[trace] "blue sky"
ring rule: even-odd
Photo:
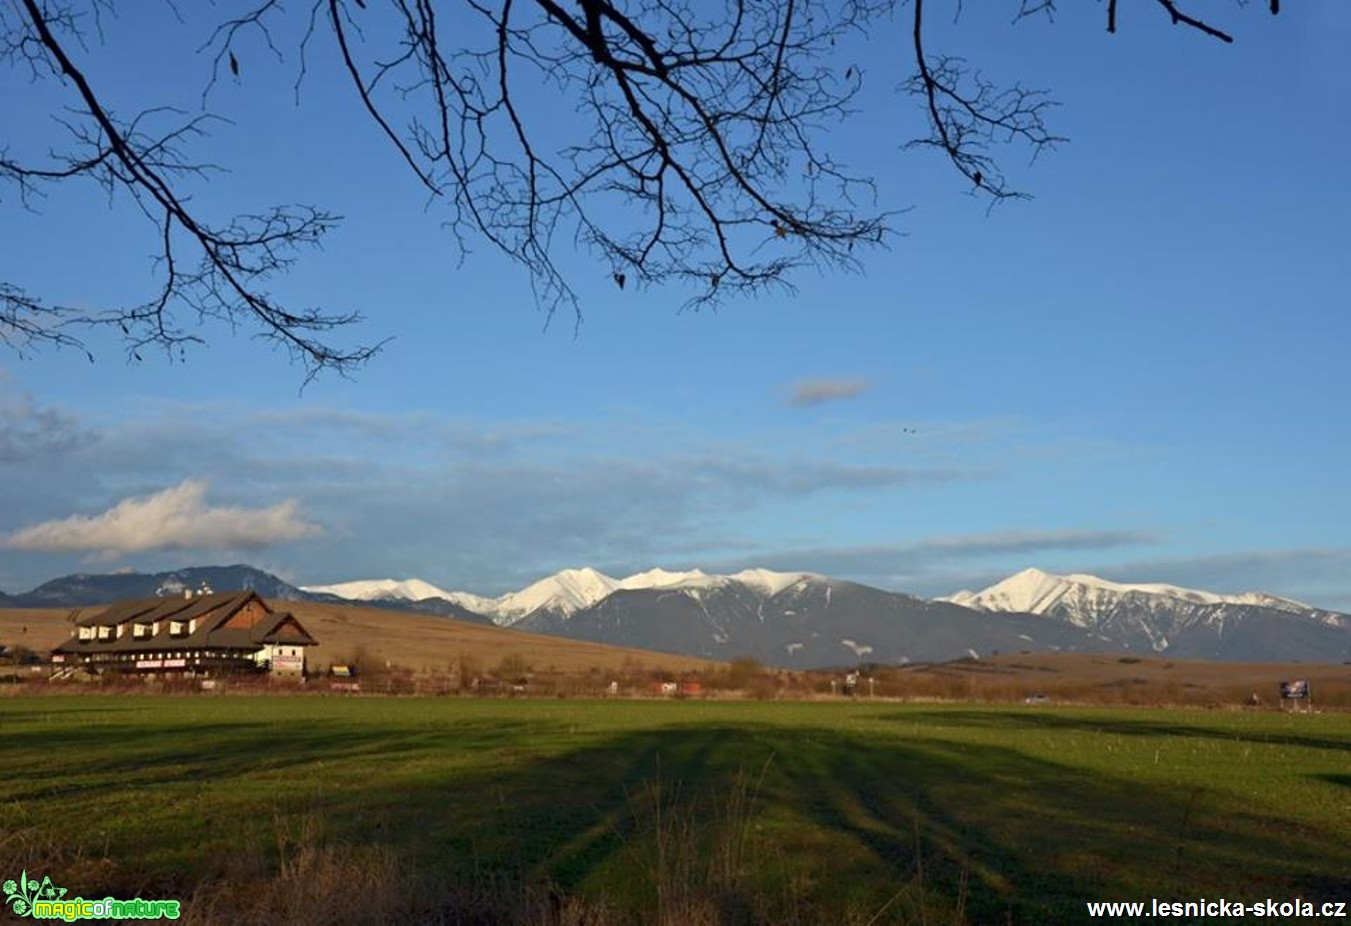
[[[830,137],[837,156],[877,179],[880,207],[905,211],[887,249],[864,254],[861,274],[798,274],[796,290],[689,313],[681,290],[620,290],[586,253],[559,252],[585,315],[545,321],[521,272],[478,242],[461,261],[440,214],[399,165],[319,49],[295,105],[293,56],[278,64],[262,45],[244,46],[242,79],[218,84],[209,105],[227,117],[200,150],[230,168],[196,193],[204,208],[240,211],[280,202],[315,202],[346,218],[322,251],[308,255],[275,289],[296,302],[364,312],[353,341],[391,340],[352,381],[323,376],[302,390],[303,370],[242,330],[205,326],[209,345],[172,364],[156,353],[127,364],[116,340],[92,340],[96,363],[71,350],[0,358],[0,588],[19,592],[61,573],[246,561],[302,583],[413,575],[444,586],[494,594],[567,566],[592,565],[616,574],[655,566],[728,570],[753,565],[817,571],[928,595],[983,584],[1027,566],[1236,591],[1257,588],[1351,610],[1351,447],[1346,152],[1351,145],[1351,68],[1342,51],[1351,35],[1351,6],[1317,3],[1269,17],[1258,3],[1218,14],[1239,39],[1232,47],[1172,27],[1151,9],[1137,9],[1108,37],[1098,4],[1019,25],[970,4],[959,23],[936,29],[929,45],[979,62],[991,76],[1054,90],[1054,129],[1072,141],[1028,167],[1020,151],[1004,155],[1014,176],[1036,199],[987,210],[935,155],[899,149],[923,128],[914,102],[891,91],[905,75],[903,24],[890,24],[849,54],[866,77],[860,113]],[[0,187],[0,277],[62,301],[101,306],[144,295],[153,283],[145,220],[94,189],[69,187],[25,211]],[[210,64],[191,54],[210,28],[130,5],[85,56],[90,77],[118,104],[199,106]],[[64,91],[0,69],[0,122],[15,149],[38,138]]]

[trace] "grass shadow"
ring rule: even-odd
[[[326,841],[382,851],[431,896],[486,882],[552,884],[565,896],[582,895],[613,901],[633,923],[650,920],[670,866],[691,865],[664,834],[678,833],[695,855],[735,837],[743,846],[717,880],[708,923],[1082,922],[1085,901],[1156,896],[1337,897],[1351,880],[1351,850],[1336,829],[1302,825],[1208,789],[1172,787],[1028,753],[1009,744],[909,732],[888,713],[868,712],[865,725],[845,728],[817,718],[769,722],[714,712],[693,723],[678,708],[590,704],[581,728],[545,704],[487,705],[370,701],[312,707],[286,705],[195,707],[196,719],[145,714],[73,729],[8,716],[0,774],[0,822],[31,804],[28,820],[80,820],[79,839],[114,827],[122,874],[77,890],[190,887],[194,879],[268,870],[290,845],[268,833],[312,820]],[[1145,719],[946,709],[926,716],[933,726],[1215,737],[1219,732]],[[755,779],[745,808],[734,809],[748,774]],[[232,851],[249,864],[231,869],[220,853]],[[1351,777],[1332,773],[1318,778],[1348,787]],[[1327,749],[1317,737],[1291,746]]]
[[[374,800],[401,855],[454,869],[457,863],[556,882],[566,891],[599,890],[638,903],[656,887],[636,885],[633,849],[656,825],[635,807],[634,795],[653,782],[664,788],[670,806],[711,831],[727,823],[718,813],[739,775],[763,768],[757,794],[757,853],[764,866],[801,879],[793,905],[828,919],[879,909],[902,887],[923,878],[923,888],[896,909],[897,922],[913,921],[918,903],[949,911],[964,909],[974,922],[1080,922],[1086,900],[1206,893],[1222,896],[1328,896],[1351,866],[1351,853],[1332,834],[1292,829],[1289,821],[1217,802],[1213,794],[1151,786],[1025,755],[1015,749],[930,739],[890,740],[826,730],[801,731],[772,726],[699,726],[620,734],[593,746],[502,772],[472,772],[400,782],[402,810],[368,793],[352,795],[349,820],[370,814]]]
[[[1250,732],[1231,727],[1219,729],[1204,725],[1160,721],[1150,718],[1121,716],[1120,710],[1109,717],[1099,714],[1082,715],[1030,708],[1024,711],[997,711],[974,709],[954,709],[935,714],[932,723],[957,727],[1070,731],[1138,737],[1173,737],[1187,739],[1208,739],[1266,745],[1275,745],[1346,752],[1351,746],[1351,740],[1283,732]],[[913,721],[914,714],[896,713],[880,718],[906,722]]]

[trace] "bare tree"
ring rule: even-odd
[[[336,217],[320,208],[287,204],[215,221],[197,212],[186,189],[216,168],[197,154],[211,125],[208,94],[225,69],[239,77],[241,42],[260,39],[282,57],[276,35],[301,35],[292,53],[302,77],[317,43],[330,43],[372,125],[433,201],[443,203],[461,249],[485,241],[523,267],[544,310],[580,309],[576,292],[557,261],[561,249],[582,248],[598,261],[619,288],[677,283],[695,305],[791,285],[793,272],[805,265],[837,270],[857,267],[856,247],[885,242],[890,216],[877,208],[870,178],[855,175],[829,151],[830,128],[853,115],[863,75],[835,50],[853,34],[893,34],[914,67],[906,88],[918,98],[928,129],[910,145],[937,148],[990,204],[1027,195],[1012,186],[995,151],[1010,142],[1037,153],[1062,141],[1046,124],[1050,98],[1042,91],[992,84],[965,60],[929,51],[925,26],[936,0],[315,0],[294,13],[277,0],[250,0],[223,14],[201,46],[204,112],[192,114],[148,105],[131,119],[119,119],[84,74],[79,59],[116,0],[0,0],[0,58],[17,80],[61,82],[70,103],[55,119],[64,138],[37,161],[11,156],[11,140],[0,137],[0,193],[22,208],[35,208],[49,185],[85,181],[128,197],[146,217],[155,249],[159,287],[141,304],[82,311],[31,293],[17,280],[0,280],[0,339],[23,352],[49,344],[83,349],[82,330],[87,325],[119,325],[133,358],[150,345],[177,355],[202,337],[192,325],[199,318],[224,319],[286,346],[310,371],[349,371],[372,357],[379,345],[344,348],[333,343],[334,331],[359,320],[357,313],[289,307],[268,295],[266,285],[336,226]],[[1231,36],[1174,0],[1152,0],[1131,9],[1153,8],[1175,24],[1229,43]],[[1055,0],[1016,0],[1013,19],[1055,13]],[[1106,0],[1107,30],[1118,28],[1118,1]],[[541,107],[577,114],[565,125]],[[948,0],[942,13],[960,13],[960,0]]]

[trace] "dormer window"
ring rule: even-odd
[[[95,638],[96,632],[94,627],[86,626],[81,626],[78,630],[78,639],[83,641],[86,640],[91,640]]]
[[[187,635],[187,627],[183,621],[169,621],[169,634],[173,637],[181,637]]]
[[[99,640],[109,640],[113,638],[114,634],[114,627],[110,625],[100,625],[97,630]]]
[[[148,624],[138,622],[133,625],[133,639],[144,639],[149,638],[152,634],[152,627]]]

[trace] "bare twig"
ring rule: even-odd
[[[1035,157],[1065,140],[1047,124],[1055,102],[1043,91],[995,83],[963,58],[931,52],[925,16],[936,0],[387,0],[313,0],[294,14],[279,0],[250,0],[216,22],[196,50],[209,63],[203,105],[225,67],[238,81],[248,79],[248,49],[263,46],[280,61],[290,49],[278,36],[298,34],[297,94],[311,44],[328,39],[365,114],[437,207],[443,206],[460,253],[485,242],[521,267],[549,318],[562,306],[581,316],[581,289],[559,262],[563,250],[586,249],[620,290],[677,283],[696,307],[734,296],[791,288],[795,270],[808,266],[845,270],[859,266],[856,248],[884,244],[892,216],[877,207],[870,178],[853,173],[831,149],[831,129],[854,114],[862,73],[842,55],[850,37],[883,28],[906,1],[914,75],[903,85],[919,99],[928,130],[908,145],[937,149],[989,205],[1028,196],[1007,177],[1001,154],[1010,143]],[[151,346],[176,355],[203,337],[188,327],[183,314],[244,325],[292,352],[310,371],[348,372],[371,357],[378,346],[343,349],[330,342],[335,331],[358,320],[356,313],[290,308],[267,293],[266,285],[336,226],[337,216],[313,206],[277,206],[215,222],[197,210],[188,191],[215,169],[188,153],[204,139],[211,117],[148,106],[128,122],[116,117],[76,62],[87,38],[99,37],[116,0],[0,0],[0,62],[31,81],[56,80],[72,90],[76,104],[56,120],[68,134],[65,151],[50,147],[44,160],[19,157],[0,139],[0,191],[13,190],[19,207],[35,209],[51,185],[85,180],[127,195],[155,230],[157,291],[141,305],[83,312],[32,295],[15,281],[0,281],[0,341],[27,352],[44,344],[80,347],[79,324],[120,325],[132,356]],[[1229,43],[1231,34],[1193,11],[1193,0],[1153,0],[1172,23]],[[1055,15],[1057,0],[1015,0],[1013,19]],[[1126,6],[1106,0],[1107,30],[1115,34]]]
[[[18,0],[27,18],[25,53],[36,67],[46,67],[73,86],[80,103],[79,121],[69,124],[83,154],[66,156],[59,168],[29,168],[8,160],[0,160],[0,176],[17,184],[23,197],[31,195],[38,183],[88,176],[109,189],[123,188],[158,231],[162,277],[158,294],[145,303],[83,318],[88,323],[116,324],[126,336],[129,354],[139,360],[142,347],[155,346],[180,357],[183,346],[201,342],[200,336],[185,332],[176,321],[174,306],[189,307],[199,315],[234,322],[248,317],[263,335],[287,348],[306,365],[310,376],[324,369],[345,374],[369,359],[379,347],[335,348],[321,335],[358,320],[356,314],[329,314],[316,310],[292,310],[272,299],[259,284],[292,265],[296,248],[316,244],[336,224],[335,216],[307,206],[279,206],[257,215],[240,215],[223,225],[211,225],[194,212],[178,189],[177,177],[205,175],[210,166],[188,161],[179,145],[202,133],[207,117],[194,117],[153,135],[140,129],[141,122],[176,113],[165,110],[149,110],[128,124],[120,124],[104,106],[56,31],[71,26],[63,14],[54,15],[36,0]],[[24,306],[37,317],[60,317],[69,324],[73,313],[49,308],[37,313],[35,301],[17,302],[13,294],[23,292],[10,284],[8,304],[14,315]],[[61,340],[62,327],[41,327],[36,335],[31,324],[22,330],[24,342],[76,343]],[[197,250],[196,264],[184,263],[176,252],[179,239]],[[9,322],[6,339],[20,338],[17,322]]]

